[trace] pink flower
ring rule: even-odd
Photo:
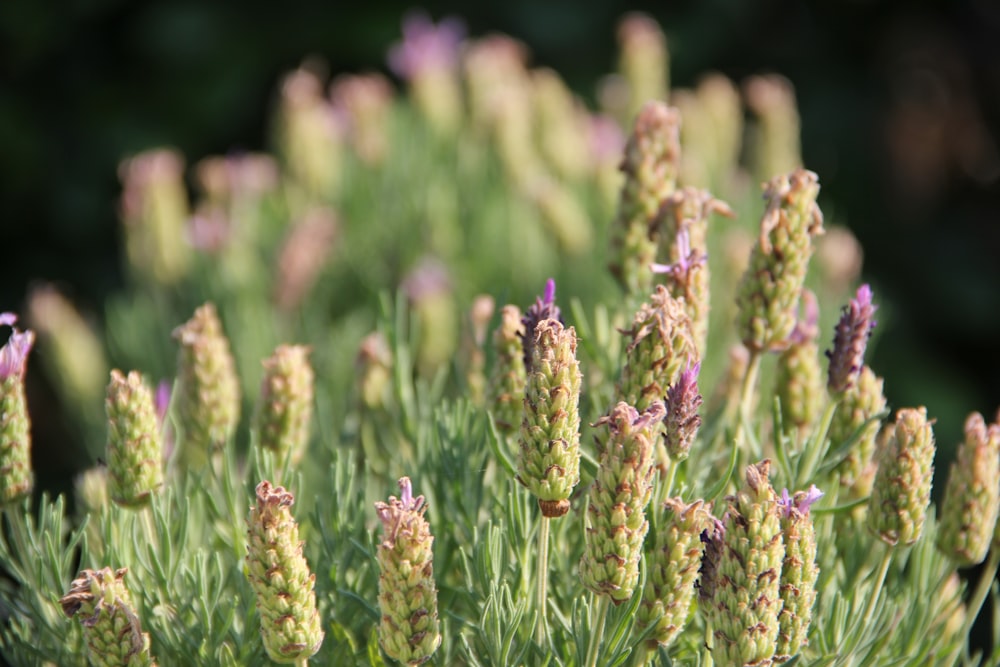
[[[0,326],[10,326],[13,330],[8,341],[0,350],[0,381],[5,380],[15,375],[23,377],[26,365],[27,357],[32,347],[35,337],[34,332],[29,330],[21,332],[13,326],[17,320],[17,316],[11,312],[0,313]]]
[[[402,26],[403,39],[392,47],[388,55],[388,63],[391,70],[405,80],[411,80],[425,72],[436,70],[449,70],[456,67],[460,45],[465,35],[465,27],[462,21],[454,17],[447,17],[435,26],[425,12],[411,12],[404,18]]]

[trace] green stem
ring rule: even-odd
[[[669,468],[666,476],[661,476],[656,496],[657,506],[661,505],[671,494],[676,477],[677,468],[680,462],[669,459]]]
[[[591,628],[591,634],[587,654],[587,667],[596,667],[599,650],[603,637],[608,608],[608,596],[602,595],[596,595],[597,600],[596,603],[594,623]]]
[[[850,651],[848,655],[852,656],[860,643],[864,630],[868,628],[875,611],[892,557],[893,553],[893,548],[877,540],[877,544],[881,544],[882,552],[882,558],[875,575],[875,579],[872,590],[868,595],[868,602],[863,616]]]
[[[986,599],[990,592],[1000,566],[1000,552],[995,548],[989,552],[989,557],[980,577],[973,595],[968,604],[966,612],[966,617],[960,635],[964,640],[964,645],[968,648],[968,635]]]
[[[536,628],[536,642],[540,645],[545,644],[547,631],[546,613],[547,603],[547,568],[550,524],[551,518],[542,516],[538,536],[538,552],[536,585],[538,618]]]
[[[738,416],[739,422],[737,430],[737,437],[741,447],[748,448],[750,441],[748,429],[751,421],[751,411],[752,401],[757,382],[760,364],[762,356],[760,352],[751,350],[746,370],[741,385]],[[751,452],[752,459],[755,460],[760,458],[762,452]]]
[[[823,413],[816,439],[812,447],[806,451],[797,468],[794,489],[804,488],[805,483],[814,477],[814,469],[826,454],[828,446],[824,446],[832,419],[840,400],[830,400]]]

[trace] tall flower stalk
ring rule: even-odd
[[[0,326],[9,326],[13,329],[9,339],[0,349],[0,507],[14,502],[31,493],[34,478],[31,466],[31,449],[30,420],[27,410],[24,388],[24,379],[28,355],[34,342],[34,333],[29,330],[22,332],[13,327],[18,317],[12,313],[0,313]]]
[[[375,507],[383,528],[383,537],[377,548],[377,558],[380,572],[378,601],[382,616],[379,628],[379,642],[388,656],[407,665],[418,665],[428,661],[441,643],[440,623],[438,618],[437,593],[433,572],[432,536],[428,522],[424,517],[426,507],[423,496],[413,497],[411,480],[403,476],[399,481],[400,497],[390,496],[388,502],[376,502]]]

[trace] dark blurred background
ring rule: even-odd
[[[711,69],[738,80],[755,72],[779,72],[793,81],[801,108],[804,164],[821,175],[823,211],[855,232],[865,248],[864,274],[883,306],[872,366],[884,377],[891,406],[927,405],[945,449],[960,439],[964,415],[976,409],[992,417],[1000,403],[1000,214],[1000,4],[991,1],[782,3],[739,0],[627,4],[606,0],[508,0],[502,3],[423,2],[435,20],[451,13],[464,19],[472,37],[495,31],[511,34],[531,47],[533,64],[552,66],[591,103],[598,77],[616,67],[615,25],[626,11],[638,9],[655,16],[667,33],[673,86],[690,86]],[[179,148],[191,163],[206,155],[265,148],[278,77],[314,54],[328,62],[331,71],[385,70],[385,50],[399,37],[401,16],[413,5],[387,2],[349,3],[90,0],[57,3],[5,0],[0,11],[0,310],[21,310],[28,285],[41,280],[58,282],[87,313],[99,318],[104,297],[121,283],[117,165],[123,156],[155,145]]]

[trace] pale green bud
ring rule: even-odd
[[[273,661],[285,664],[299,663],[314,655],[320,648],[324,637],[314,591],[315,579],[303,555],[303,543],[299,539],[298,526],[290,512],[294,499],[293,495],[280,486],[274,488],[266,479],[256,486],[256,505],[251,508],[248,519],[248,541],[245,574],[256,596],[257,608],[261,618],[261,637],[267,653]]]
[[[84,630],[87,646],[87,660],[92,667],[155,667],[156,663],[151,656],[149,635],[142,632],[139,619],[132,604],[124,579],[127,567],[114,571],[110,567],[97,571],[84,569],[72,583],[69,592],[59,600],[66,617],[78,617]]]
[[[564,328],[558,320],[544,319],[535,326],[532,347],[531,371],[528,376],[524,401],[524,417],[521,425],[517,480],[537,497],[543,516],[560,517],[570,509],[569,497],[579,480],[579,405],[582,376],[576,356],[576,333],[573,327]]]
[[[111,379],[107,389],[106,410],[108,422],[107,460],[109,472],[108,480],[110,498],[122,506],[141,507],[149,503],[151,494],[157,491],[163,484],[163,450],[162,439],[151,390],[138,372],[132,371],[126,376],[116,369],[111,371]]]
[[[935,445],[931,422],[927,420],[926,407],[901,409],[897,412],[895,424],[885,425],[888,434],[877,455],[878,466],[868,506],[868,525],[870,530],[889,545],[911,545],[920,537],[930,499]]]
[[[638,582],[642,546],[648,527],[644,511],[651,497],[655,457],[655,441],[659,432],[658,426],[665,414],[664,403],[657,401],[641,414],[634,408],[621,401],[608,414],[593,425],[609,427],[598,436],[599,466],[594,484],[590,491],[586,520],[586,548],[579,567],[583,585],[599,594],[607,595],[617,605],[631,598]]]

